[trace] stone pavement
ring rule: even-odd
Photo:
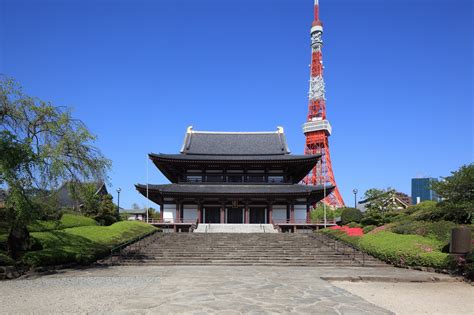
[[[218,266],[184,266],[174,267],[140,266],[119,266],[106,268],[91,268],[80,270],[64,270],[48,275],[36,275],[24,277],[17,280],[2,282],[0,286],[0,313],[115,313],[126,314],[171,313],[202,314],[209,313],[232,314],[300,313],[325,314],[390,314],[391,312],[333,285],[320,277],[338,278],[383,277],[391,281],[430,281],[434,277],[439,281],[455,281],[448,276],[394,268],[371,268],[355,267],[333,268],[241,266],[234,267]]]

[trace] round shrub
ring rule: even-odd
[[[363,228],[363,233],[366,234],[370,232],[376,228],[376,226],[374,225],[369,225]]]
[[[353,222],[360,223],[363,216],[360,210],[355,208],[344,208],[341,213],[341,220],[343,225],[345,225],[351,222]]]

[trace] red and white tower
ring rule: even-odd
[[[311,68],[310,86],[309,91],[309,109],[307,118],[307,122],[303,125],[303,131],[306,137],[306,141],[305,154],[322,154],[321,160],[307,176],[304,182],[309,185],[324,185],[329,184],[337,187],[322,201],[333,207],[343,207],[344,203],[335,181],[331,163],[328,139],[331,134],[332,128],[326,116],[325,84],[323,77],[323,69],[322,52],[323,40],[322,42],[323,27],[322,23],[319,19],[319,0],[315,0],[314,7],[314,19],[311,29],[311,45],[312,49]]]

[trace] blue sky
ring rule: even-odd
[[[73,106],[75,116],[83,120],[99,138],[97,145],[113,162],[110,190],[122,187],[121,205],[129,206],[134,202],[144,205],[146,200],[136,192],[133,184],[146,182],[146,154],[150,152],[176,153],[180,149],[186,127],[192,124],[196,130],[248,131],[274,130],[283,125],[293,154],[302,154],[305,140],[301,128],[306,118],[310,55],[309,32],[312,16],[312,0],[250,0],[228,1],[208,0],[90,1],[0,0],[0,72],[16,78],[28,93],[60,105]],[[410,194],[410,178],[418,176],[445,176],[462,165],[473,161],[473,41],[474,35],[473,0],[359,0],[321,0],[321,18],[324,23],[324,54],[328,117],[333,127],[330,145],[336,180],[347,203],[352,204],[352,189],[356,187],[362,192],[371,187],[392,187]],[[167,183],[166,179],[150,164],[149,178],[151,183]]]

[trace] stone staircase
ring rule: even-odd
[[[278,229],[277,231],[272,224],[199,224],[197,228],[194,231],[194,233],[243,233],[247,234],[252,233],[278,233]]]
[[[110,263],[124,265],[154,265],[158,266],[195,265],[214,265],[241,266],[245,265],[260,266],[366,266],[376,267],[388,265],[372,257],[357,251],[341,243],[336,243],[325,235],[310,233],[227,233],[166,233],[154,236],[154,240],[142,245],[135,244],[123,250],[121,256],[110,257]]]

